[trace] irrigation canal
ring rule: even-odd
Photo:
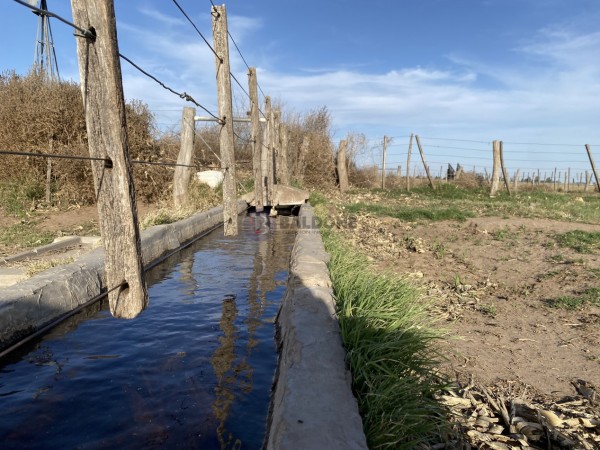
[[[37,341],[29,343],[0,361],[0,440],[2,448],[200,448],[204,449],[261,448],[265,436],[270,393],[277,362],[274,320],[286,288],[290,253],[295,239],[295,218],[282,216],[275,219],[250,213],[240,218],[240,234],[235,237],[224,237],[221,227],[147,272],[151,305],[137,318],[129,321],[112,319],[105,303],[98,303],[67,320]]]

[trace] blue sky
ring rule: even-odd
[[[592,148],[600,159],[600,1],[594,0],[339,0],[317,1],[234,0],[227,2],[229,29],[250,66],[257,66],[260,88],[279,102],[288,113],[303,113],[327,105],[332,117],[334,142],[351,132],[365,133],[372,148],[370,160],[378,161],[382,135],[394,136],[387,158],[390,166],[404,163],[409,133],[420,134],[431,166],[459,162],[465,166],[491,166],[491,140],[503,139],[508,170],[576,170],[588,169],[583,143],[598,144]],[[215,69],[213,55],[171,0],[116,0],[120,51],[175,89],[187,92],[212,111],[216,111]],[[0,9],[0,67],[24,73],[32,63],[36,28],[36,16],[11,0],[3,0]],[[160,128],[177,127],[183,102],[122,62],[126,97],[144,100],[155,113]],[[62,78],[78,79],[74,37],[68,27],[54,20],[52,27]],[[210,0],[178,0],[210,42]],[[246,83],[246,66],[232,46],[232,72],[242,83]],[[70,1],[48,0],[50,10],[71,19]],[[234,85],[235,106],[240,112],[246,109],[245,94]]]

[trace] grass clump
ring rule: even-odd
[[[346,210],[350,213],[358,213],[363,212],[385,217],[391,217],[410,222],[425,221],[442,221],[447,220],[464,221],[470,217],[474,217],[473,213],[468,211],[464,211],[454,207],[437,207],[433,208],[415,207],[400,207],[388,206],[377,204],[360,202],[353,204],[347,205]]]
[[[595,287],[584,290],[579,296],[562,296],[549,302],[550,306],[555,308],[571,310],[576,310],[581,309],[587,305],[600,306],[600,287]]]
[[[352,374],[354,391],[357,396],[369,447],[375,449],[411,449],[423,443],[439,442],[448,430],[445,410],[435,399],[435,394],[447,386],[447,380],[438,373],[437,368],[441,358],[437,352],[434,343],[441,336],[428,327],[426,305],[420,301],[419,292],[404,280],[392,275],[379,275],[371,271],[366,260],[357,256],[331,232],[324,232],[326,247],[331,256],[329,267],[337,300],[338,316],[343,340]]]
[[[33,223],[27,222],[22,222],[0,229],[0,253],[2,253],[2,247],[11,249],[18,248],[27,248],[45,245],[52,242],[55,236],[53,233],[36,229]]]
[[[600,245],[600,232],[588,232],[580,230],[573,230],[556,236],[555,238],[559,245],[570,248],[579,253],[590,253]]]

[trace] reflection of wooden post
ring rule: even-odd
[[[501,166],[500,149],[500,145],[498,140],[493,140],[493,161],[492,178],[492,182],[490,192],[490,196],[496,195],[499,185],[499,175]]]
[[[248,71],[250,103],[250,115],[252,127],[251,135],[253,156],[253,173],[254,183],[255,203],[256,211],[259,212],[263,211],[264,200],[263,196],[262,165],[261,161],[262,149],[262,140],[259,111],[258,88],[256,68],[252,67]]]
[[[504,162],[503,153],[503,143],[504,142],[500,141],[499,146],[500,159],[502,172],[505,185],[506,189],[510,197],[511,194],[508,176],[507,173]]]
[[[106,158],[105,162],[96,160],[91,163],[93,172],[100,226],[105,252],[105,268],[110,310],[115,317],[133,318],[145,308],[148,302],[148,295],[142,269],[141,248],[131,164],[129,153],[124,99],[113,1],[72,0],[73,22],[91,27],[95,30],[95,38],[77,37],[77,48],[81,86],[86,122],[89,152],[92,157]]]
[[[406,188],[408,192],[410,189],[410,163],[412,147],[413,139],[413,135],[411,132],[409,143],[408,151],[407,156],[406,177]]]
[[[223,200],[224,236],[234,236],[238,234],[237,213],[237,189],[235,173],[234,140],[231,83],[229,58],[228,35],[226,8],[222,6],[213,6],[212,14],[213,41],[215,52],[219,57],[215,57],[217,76],[218,112],[221,120],[220,139],[221,167],[224,172],[223,189]]]
[[[425,170],[427,176],[429,181],[429,183],[432,189],[435,189],[435,187],[429,171],[429,168],[426,162],[423,150],[421,145],[420,140],[418,135],[415,136],[417,144],[421,157]]]
[[[585,146],[591,164],[592,170],[593,173],[596,181],[596,185],[599,192],[600,192],[600,179],[598,178],[598,174],[595,165],[590,145],[586,144]]]
[[[346,156],[347,140],[340,140],[339,147],[337,157],[337,166],[339,181],[340,192],[346,192],[348,189],[348,177],[346,165]]]
[[[383,146],[382,165],[381,186],[382,191],[384,188],[385,190],[386,167],[386,162],[387,142],[387,136],[384,136],[383,141]]]
[[[195,116],[196,112],[195,108],[189,107],[183,108],[180,151],[177,160],[177,164],[181,164],[181,166],[176,166],[174,173],[173,193],[174,207],[179,208],[183,207],[188,202],[188,189],[191,173],[191,168],[186,166],[190,166],[192,162],[195,134]]]

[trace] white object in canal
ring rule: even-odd
[[[198,181],[207,185],[214,189],[218,187],[223,182],[224,176],[222,171],[216,170],[210,170],[206,171],[197,172],[195,175]]]

